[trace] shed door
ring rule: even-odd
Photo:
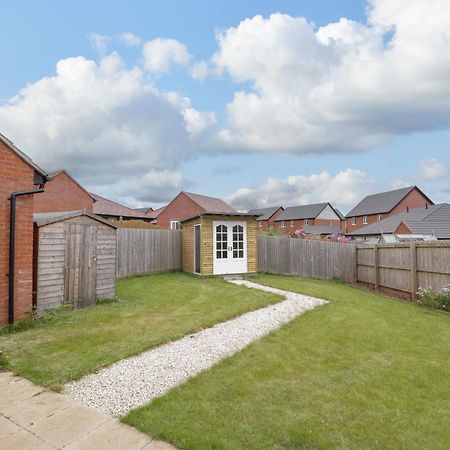
[[[67,223],[66,228],[65,276],[64,278],[65,286],[65,294],[64,303],[68,303],[72,304],[76,307],[81,307],[94,305],[96,301],[96,288],[97,268],[96,259],[97,237],[97,226],[86,223]]]
[[[234,274],[247,272],[247,225],[245,222],[225,221],[213,221],[213,231],[214,237],[213,241],[214,249],[214,274]]]

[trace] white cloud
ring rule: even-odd
[[[189,71],[190,74],[192,78],[196,80],[203,81],[207,76],[211,74],[211,72],[207,62],[203,61],[201,61],[192,65]]]
[[[279,179],[271,177],[267,179],[265,183],[255,188],[241,188],[229,197],[229,201],[236,209],[243,210],[280,205],[285,206],[325,202],[330,202],[336,207],[346,209],[350,208],[374,188],[375,181],[362,171],[349,168],[338,173],[334,176],[325,171],[307,176],[299,175],[289,176],[283,179]]]
[[[124,45],[129,46],[136,46],[140,45],[141,41],[141,39],[137,36],[130,32],[123,32],[119,37],[119,39]]]
[[[108,44],[111,42],[112,38],[109,36],[99,34],[95,33],[90,33],[89,35],[89,39],[91,43],[91,45],[96,52],[101,55],[104,55],[107,49]]]
[[[178,168],[181,162],[195,155],[196,148],[192,140],[193,133],[199,138],[202,131],[208,126],[201,121],[208,121],[209,113],[200,113],[193,108],[189,100],[176,94],[161,91],[147,81],[142,70],[138,66],[127,70],[117,53],[101,59],[99,63],[79,57],[65,59],[58,62],[55,76],[47,77],[29,85],[7,103],[0,107],[0,121],[3,133],[12,139],[42,166],[48,170],[66,168],[84,184],[94,191],[114,193],[123,197],[130,196],[143,201],[162,201],[161,194],[167,199],[179,189],[182,180]]]
[[[421,180],[428,181],[435,181],[440,180],[446,178],[450,176],[450,167],[444,163],[440,161],[435,158],[431,158],[431,159],[419,161],[420,171],[419,176]]]
[[[158,38],[145,42],[143,49],[143,62],[144,66],[149,72],[157,74],[165,73],[169,72],[172,65],[187,65],[189,61],[190,56],[186,46],[178,41],[173,39],[165,39]]]
[[[250,82],[251,90],[238,90],[227,107],[228,121],[219,133],[220,140],[229,148],[255,151],[303,153],[308,152],[348,152],[371,148],[386,142],[393,135],[450,126],[450,85],[447,80],[450,69],[450,10],[447,0],[372,0],[370,4],[367,23],[363,24],[346,19],[318,28],[303,18],[274,13],[268,18],[257,16],[243,21],[237,26],[226,30],[218,35],[218,50],[210,60],[216,71],[229,74],[235,82]],[[204,72],[204,67],[198,70],[201,76]]]

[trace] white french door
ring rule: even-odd
[[[213,235],[214,233],[213,246],[214,274],[234,274],[247,272],[247,244],[246,239],[247,231],[245,222],[227,221],[213,221]]]

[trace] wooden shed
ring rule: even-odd
[[[116,261],[117,231],[115,226],[105,220],[85,211],[71,211],[67,212],[47,213],[34,214],[35,231],[34,250],[33,304],[38,313],[66,304],[71,304],[76,308],[93,305],[98,298],[115,298]]]
[[[182,265],[183,271],[202,275],[211,275],[255,273],[257,261],[256,256],[256,231],[257,227],[256,220],[257,216],[251,214],[227,212],[228,213],[206,212],[188,218],[181,221],[182,235]]]

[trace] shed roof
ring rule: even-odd
[[[348,234],[350,236],[362,236],[388,234],[394,234],[402,222],[408,227],[413,234],[420,234],[433,235],[440,239],[450,239],[450,205],[446,203],[432,205],[428,207],[414,208],[386,218],[378,222],[363,227]]]
[[[285,210],[279,214],[275,220],[276,221],[300,220],[303,219],[312,219],[318,216],[328,205],[334,210],[334,208],[328,203],[317,203],[319,204],[314,204],[294,206],[285,208]]]
[[[394,190],[370,195],[367,196],[356,205],[345,217],[350,217],[375,214],[381,214],[389,212],[403,200],[409,193],[415,189],[419,191],[429,202],[430,206],[434,204],[416,185]]]
[[[125,217],[139,219],[149,219],[149,217],[142,213],[111,200],[105,198],[96,194],[91,193],[91,194],[95,200],[93,208],[95,214],[117,217]]]
[[[270,219],[280,208],[284,210],[284,209],[281,205],[279,206],[275,206],[263,208],[249,210],[248,213],[251,214],[258,214],[258,220],[261,221],[265,221]]]
[[[255,218],[255,219],[259,216],[255,214],[246,213],[242,213],[233,211],[231,212],[225,211],[205,211],[207,212],[203,212],[195,214],[185,218],[181,219],[180,220],[181,223],[191,220],[198,217],[209,216],[214,216],[235,217],[248,217]]]
[[[14,143],[5,136],[0,133],[0,140],[20,158],[28,165],[32,168],[46,180],[49,178],[47,172],[45,171],[32,161],[33,160],[29,157],[17,147],[16,147]]]
[[[208,196],[204,195],[198,194],[183,191],[180,193],[183,193],[198,205],[206,211],[213,211],[232,212],[236,212],[234,208],[233,208],[224,201],[222,199]]]
[[[100,217],[90,213],[84,210],[77,210],[75,211],[54,212],[42,213],[37,213],[33,214],[33,219],[37,226],[39,227],[50,224],[81,216],[86,216],[91,218],[104,224],[112,227],[117,228],[114,224]]]

